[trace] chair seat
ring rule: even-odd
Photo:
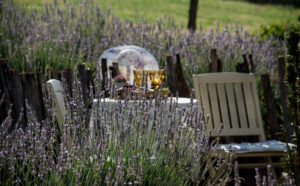
[[[270,141],[261,142],[253,143],[244,143],[236,144],[238,143],[224,144],[219,144],[217,148],[217,150],[221,150],[228,151],[232,150],[233,151],[237,154],[249,153],[256,152],[287,152],[288,150],[286,143],[274,140],[270,140]],[[296,149],[296,145],[289,143],[288,145],[291,150],[295,150]]]

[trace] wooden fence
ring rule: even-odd
[[[46,116],[45,106],[43,100],[43,96],[42,88],[44,79],[42,73],[19,73],[19,71],[14,69],[10,69],[8,61],[4,60],[0,60],[0,96],[2,95],[3,100],[0,105],[0,125],[6,117],[11,106],[12,118],[14,123],[19,120],[19,115],[23,109],[26,109],[25,104],[25,99],[36,113],[38,121],[43,120]],[[181,97],[190,97],[191,93],[191,89],[183,75],[183,72],[180,55],[176,54],[175,59],[171,56],[166,56],[166,66],[165,64],[166,78],[165,83],[167,83],[170,90],[171,94],[180,96]],[[276,116],[276,110],[271,87],[269,74],[262,74],[261,79],[264,96],[264,103],[267,109],[267,115],[266,120],[270,127],[271,134],[274,139],[278,139],[280,130],[278,119]],[[289,112],[287,106],[287,87],[284,81],[285,71],[285,62],[283,57],[278,59],[279,68],[279,79],[280,97],[283,113],[283,120],[284,126],[288,135],[288,141],[291,141],[292,128],[290,125]],[[95,95],[94,81],[91,70],[87,70],[83,64],[77,65],[77,72],[81,87],[80,86],[84,105],[88,108],[88,99],[90,91]],[[46,79],[64,79],[66,84],[68,95],[73,96],[73,79],[74,69],[67,69],[60,72],[53,72],[51,68],[47,68],[46,71]],[[237,72],[248,73],[255,72],[252,55],[245,55],[243,57],[243,62],[236,65]],[[211,49],[211,55],[210,72],[222,72],[222,62],[218,57],[216,49]],[[118,73],[118,68],[116,63],[114,66],[108,69],[106,68],[102,68],[101,72],[102,76],[102,90],[105,90],[108,80],[107,74],[111,72],[115,77]],[[25,114],[20,123],[25,126],[27,118]],[[101,61],[103,67],[106,67],[106,58]],[[107,91],[105,96],[108,96]]]

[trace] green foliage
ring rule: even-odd
[[[292,87],[297,86],[297,81],[299,81],[300,73],[300,52],[299,48],[300,36],[300,30],[296,31],[291,31],[287,40],[288,46],[287,44],[288,50],[288,60],[287,73],[288,71],[287,80],[288,82]]]
[[[287,39],[288,55],[287,76],[287,80],[291,90],[292,94],[290,100],[290,106],[294,111],[293,115],[294,119],[294,123],[299,126],[299,120],[297,111],[300,107],[299,97],[300,93],[300,51],[299,47],[300,39],[300,30],[298,31],[291,31]]]
[[[300,30],[296,30],[298,31],[291,31],[288,36],[287,41],[288,54],[287,75],[287,81],[290,89],[289,102],[290,112],[291,110],[291,116],[296,136],[297,150],[297,157],[299,157],[300,153],[300,140],[299,125],[300,127],[299,121],[300,113],[299,115],[300,105]],[[299,178],[298,176],[296,178],[299,182]],[[295,175],[297,175],[296,170],[295,172],[294,170]]]
[[[276,22],[278,23],[273,23],[269,25],[263,25],[260,27],[261,39],[263,40],[267,38],[274,37],[283,40],[286,38],[286,34],[290,32],[300,30],[300,24],[298,23],[286,22],[280,23]]]

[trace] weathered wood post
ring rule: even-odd
[[[10,106],[10,101],[9,103],[10,97],[10,93],[9,86],[10,82],[9,73],[9,68],[8,63],[6,60],[2,59],[0,59],[0,91],[1,89],[0,98],[1,99],[3,95],[4,97],[3,101],[0,106],[0,125],[2,122],[7,116],[8,111]]]
[[[89,95],[91,95],[91,92],[94,96],[95,94],[95,86],[92,74],[93,74],[92,70],[88,70],[90,69],[86,70],[87,84]],[[92,91],[91,89],[92,87]]]
[[[236,66],[236,71],[242,73],[250,73],[249,65],[246,54],[243,54],[243,63],[238,63]]]
[[[101,63],[102,80],[102,91],[105,91],[105,97],[109,96],[108,95],[108,93],[106,89],[108,87],[106,87],[108,84],[108,80],[107,65],[107,60],[106,58],[102,58]]]
[[[23,73],[25,74],[21,74],[22,80],[22,85],[24,98],[28,100],[28,103],[31,107],[35,113],[39,122],[41,122],[43,118],[43,109],[42,104],[40,100],[43,100],[40,97],[39,91],[33,73]],[[29,117],[27,116],[26,116],[27,118]]]
[[[218,72],[218,62],[217,51],[216,49],[212,49],[211,52],[211,59],[210,68],[210,72]]]
[[[62,74],[62,78],[64,79],[67,86],[67,90],[66,90],[69,96],[72,97],[73,97],[73,70],[71,69],[65,69],[67,70],[63,70],[61,74]]]
[[[222,61],[218,58],[217,54],[217,50],[216,49],[212,49],[211,52],[211,63],[209,65],[209,71],[212,72],[222,72]]]
[[[190,88],[183,74],[183,71],[180,56],[179,54],[176,54],[176,59],[175,74],[177,89],[180,97],[190,97]]]
[[[43,82],[44,82],[43,78],[43,74],[42,72],[38,72],[36,75],[37,79],[37,85],[40,97],[40,100],[39,100],[41,104],[42,108],[41,109],[43,115],[43,119],[45,119],[47,115],[47,113],[44,102],[43,97],[44,96],[43,93]]]
[[[46,70],[46,79],[48,80],[53,79],[53,71],[51,67],[48,67]]]
[[[172,56],[167,56],[166,59],[167,65],[166,69],[167,81],[169,88],[172,94],[175,95],[177,94],[177,87],[176,83],[175,74],[174,64]]]
[[[25,119],[24,117],[20,118],[20,114],[22,110],[25,111],[23,91],[21,78],[20,74],[18,70],[13,69],[11,70],[10,71],[10,77],[11,81],[10,82],[10,90],[11,102],[13,105],[13,119],[15,124],[18,120],[19,122],[19,126],[25,127],[26,123]]]
[[[247,57],[247,55],[245,54],[243,54],[244,68],[244,72],[246,73],[250,73],[249,64]]]
[[[269,74],[263,74],[262,76],[261,74],[262,87],[263,85],[264,101],[266,106],[267,112],[267,117],[266,119],[269,125],[270,125],[270,129],[272,138],[277,139],[279,139],[280,126],[279,125],[276,117],[276,113],[275,104],[273,98],[272,89],[271,87]]]
[[[85,66],[84,64],[80,64],[76,67],[78,68],[78,72],[79,80],[81,84],[81,93],[83,101],[85,108],[88,108],[88,104],[87,99],[88,99],[87,90],[87,82],[86,73]]]
[[[286,68],[285,61],[284,57],[280,57],[279,59],[278,57],[278,64],[279,82],[280,100],[282,108],[283,120],[284,127],[286,132],[287,140],[288,142],[292,142],[293,140],[293,131],[294,133],[293,127],[291,124],[291,119],[289,115],[290,111],[287,105],[288,105],[287,99],[288,93],[288,88],[286,82],[284,81],[286,72]]]
[[[252,73],[255,73],[255,68],[253,59],[253,55],[251,54],[249,54],[249,58],[250,62],[251,70]]]
[[[218,58],[217,60],[218,68],[217,67],[218,72],[223,72],[222,61]]]
[[[112,62],[112,66],[113,65],[111,68],[112,72],[111,75],[112,73],[112,78],[114,78],[116,76],[120,74],[119,71],[118,63],[116,62]]]

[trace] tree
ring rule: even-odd
[[[296,136],[297,152],[297,160],[296,171],[294,171],[295,177],[296,185],[300,184],[299,168],[300,162],[300,131],[299,133],[300,126],[299,122],[300,99],[300,52],[299,48],[300,38],[300,30],[292,30],[289,34],[287,40],[288,55],[287,76],[287,81],[289,85],[291,93],[290,97],[289,98],[289,102],[291,110],[292,110],[291,115],[293,119],[293,124],[295,131]]]
[[[4,0],[0,0],[0,15],[2,13],[3,1]]]
[[[190,0],[189,16],[188,25],[188,29],[191,30],[195,31],[196,29],[196,24],[197,12],[198,4],[198,0]]]

